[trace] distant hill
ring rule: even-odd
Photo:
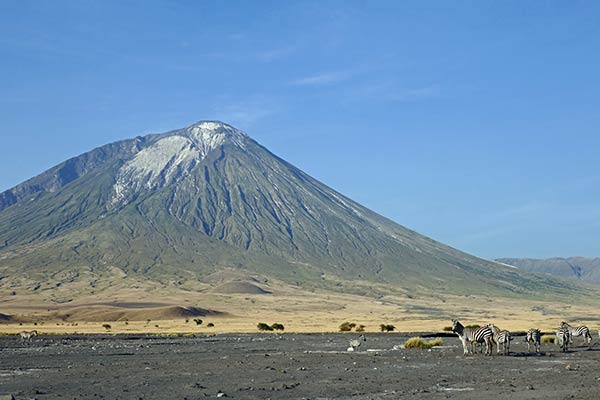
[[[273,154],[240,130],[221,122],[203,121],[181,129],[112,143],[66,161],[0,195],[0,296],[19,302],[13,296],[42,294],[61,305],[86,295],[90,302],[99,290],[108,291],[131,280],[133,289],[143,286],[143,280],[157,282],[169,288],[152,294],[158,300],[169,297],[172,290],[267,294],[271,291],[270,279],[304,289],[319,289],[375,296],[391,292],[422,293],[484,294],[494,296],[528,296],[533,290],[547,296],[581,292],[575,284],[545,276],[535,276],[495,262],[478,258],[440,243],[389,220],[344,196]],[[213,283],[211,277],[229,272],[233,278]],[[364,157],[357,163],[369,163]]]
[[[496,261],[517,267],[525,271],[537,273],[545,273],[558,276],[573,278],[595,284],[600,284],[600,258],[569,257],[568,258],[533,259],[523,258],[505,258],[497,259]]]

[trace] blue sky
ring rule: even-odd
[[[181,127],[203,119],[219,119],[241,128],[270,150],[341,192],[397,222],[459,248],[483,257],[520,256],[600,256],[600,77],[600,3],[593,1],[304,1],[292,2],[270,1],[82,1],[5,1],[0,19],[0,190],[5,190],[70,157],[111,141]]]

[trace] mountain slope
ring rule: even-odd
[[[506,258],[498,259],[497,261],[510,265],[516,266],[525,271],[537,273],[545,273],[558,276],[572,278],[595,284],[600,284],[600,258],[569,257],[569,258],[534,259],[522,258]]]
[[[308,288],[347,289],[341,282],[358,281],[386,284],[395,290],[410,292],[427,290],[443,293],[479,293],[518,296],[535,291],[548,295],[574,291],[574,286],[548,277],[532,276],[495,262],[479,259],[439,243],[386,219],[342,195],[271,153],[241,131],[220,122],[204,121],[183,129],[110,144],[74,158],[0,195],[0,273],[7,278],[0,283],[5,288],[17,285],[35,288],[52,277],[77,275],[89,270],[98,281],[116,268],[125,274],[163,282],[201,282],[215,272],[231,269],[244,274],[271,277]]]

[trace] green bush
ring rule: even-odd
[[[339,328],[340,332],[347,332],[351,331],[353,327],[351,326],[352,324],[348,322],[345,322],[341,324]]]
[[[429,349],[435,346],[439,346],[443,345],[443,340],[440,338],[436,338],[432,340],[427,341],[420,337],[412,337],[407,340],[404,344],[404,348],[407,349],[415,348],[422,349]]]
[[[478,324],[471,324],[473,325],[469,325],[465,326],[465,328],[476,329],[480,328],[481,326]]]
[[[452,328],[451,326],[447,326],[443,328],[443,331],[446,332],[452,332]]]
[[[364,332],[365,330],[365,325],[358,325],[360,326],[356,327],[355,331],[358,332]]]
[[[194,321],[196,324],[197,325],[201,325],[203,322],[203,320],[198,318],[196,319],[194,319]]]
[[[257,326],[258,330],[263,331],[273,331],[273,328],[267,324],[260,322],[262,323],[258,323]]]
[[[208,323],[206,326],[210,328],[210,327],[214,327],[215,326],[214,323],[210,322],[212,323]]]
[[[386,324],[381,324],[380,327],[381,332],[390,332],[395,330],[395,326],[394,325]]]
[[[273,323],[271,326],[272,329],[275,330],[279,330],[283,331],[285,329],[283,324],[277,323]]]

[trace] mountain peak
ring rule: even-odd
[[[243,132],[229,125],[219,121],[200,121],[185,128],[173,131],[160,136],[155,142],[139,151],[133,158],[125,163],[118,172],[114,189],[112,204],[124,203],[142,190],[155,189],[172,183],[184,176],[190,171],[211,152],[228,143],[246,150],[246,141],[249,137]]]
[[[220,145],[229,139],[235,143],[243,141],[243,139],[248,137],[245,133],[228,124],[218,121],[200,121],[184,129],[187,136],[208,145],[219,143]]]

